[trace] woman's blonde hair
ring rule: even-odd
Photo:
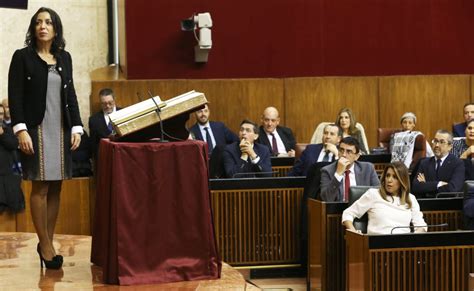
[[[398,194],[400,198],[400,204],[402,205],[407,204],[409,209],[413,206],[409,195],[410,193],[410,186],[409,175],[408,170],[404,163],[396,161],[386,166],[382,174],[380,181],[381,181],[380,194],[384,200],[389,201],[387,196],[392,196],[386,193],[385,186],[385,182],[386,176],[388,169],[392,169],[395,173],[395,175],[400,184],[400,188]],[[393,202],[393,197],[392,200]]]

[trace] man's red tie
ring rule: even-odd
[[[344,201],[348,201],[349,197],[350,181],[350,176],[349,178],[350,170],[346,170],[345,172],[344,181]]]
[[[273,155],[278,155],[278,150],[276,138],[273,133],[271,134],[272,138],[272,149]]]

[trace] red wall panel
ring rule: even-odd
[[[127,62],[129,79],[194,78],[233,78],[319,76],[405,75],[416,74],[474,74],[474,40],[472,33],[474,26],[474,1],[468,0],[262,0],[255,1],[189,0],[184,1],[168,0],[127,0],[126,6]],[[180,31],[180,21],[190,16],[195,12],[211,12],[214,24],[212,29],[213,45],[207,64],[195,64],[193,49],[195,42],[192,32]]]

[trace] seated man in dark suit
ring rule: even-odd
[[[460,159],[449,153],[452,147],[453,139],[452,134],[445,130],[438,130],[432,142],[433,150],[435,156],[430,158],[426,158],[420,161],[417,172],[412,184],[412,192],[419,197],[433,197],[440,192],[458,192],[462,191],[462,187],[465,179],[465,173],[464,162]]]
[[[472,119],[474,118],[474,103],[470,102],[465,104],[463,108],[464,118],[465,122],[453,125],[453,130],[452,128],[453,136],[456,137],[465,137],[465,131],[467,126],[467,122]]]
[[[335,162],[321,169],[321,200],[330,202],[335,201],[348,201],[349,190],[350,186],[379,186],[380,182],[374,168],[373,164],[366,162],[361,162],[357,161],[360,156],[360,145],[356,138],[349,136],[342,139],[339,146],[339,159]]]
[[[466,193],[466,195],[464,198],[463,208],[464,220],[464,227],[465,229],[474,230],[474,193]]]
[[[1,103],[4,109],[4,116],[3,123],[11,127],[11,118],[9,108],[8,98],[4,98]]]
[[[257,142],[264,145],[268,147],[273,156],[284,156],[295,157],[295,150],[296,142],[291,129],[286,127],[280,126],[279,125],[280,120],[278,110],[273,107],[269,107],[264,110],[262,117],[262,125],[259,130],[259,137]]]
[[[210,111],[207,103],[204,108],[195,112],[197,122],[191,127],[190,131],[193,139],[205,141],[208,145],[209,155],[212,151],[215,147],[223,147],[229,144],[240,141],[239,140],[238,136],[225,126],[223,122],[209,121]],[[210,142],[207,140],[210,139]]]
[[[99,145],[101,139],[109,137],[112,133],[112,124],[110,123],[109,114],[121,109],[116,107],[114,92],[109,88],[105,88],[99,91],[99,95],[102,111],[90,116],[89,120],[90,140],[90,147],[91,151],[95,158],[97,158],[98,149]]]
[[[2,106],[4,110],[3,126],[12,129],[11,117],[10,115],[8,98],[4,98],[1,103]],[[14,166],[13,164],[14,173],[20,175],[22,175],[22,168],[20,160],[20,152],[21,152],[18,147],[17,149],[12,152],[13,160]]]
[[[21,178],[19,175],[15,175],[13,169],[14,163],[13,154],[18,148],[18,141],[16,136],[14,135],[11,127],[4,124],[4,107],[0,103],[0,212],[7,210],[15,213],[24,209],[25,205],[24,196],[21,187]]]
[[[226,177],[230,178],[255,177],[271,177],[271,167],[270,152],[266,146],[254,142],[258,138],[257,125],[251,121],[245,120],[241,122],[239,134],[241,141],[226,146],[223,153],[224,166]]]
[[[314,163],[319,162],[330,162],[334,161],[338,159],[338,150],[337,146],[341,140],[343,131],[340,127],[335,124],[329,124],[324,127],[323,134],[322,143],[318,144],[313,144],[307,145],[305,149],[302,153],[300,158],[298,159],[293,167],[288,174],[288,176],[307,176],[308,170]]]

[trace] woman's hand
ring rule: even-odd
[[[417,181],[421,183],[425,183],[426,181],[426,177],[425,179],[424,173],[419,173],[417,176]]]
[[[460,157],[462,159],[466,159],[471,156],[474,152],[474,146],[471,146],[467,148],[467,150],[462,153]]]
[[[347,220],[343,222],[343,224],[347,230],[355,232],[359,232],[361,231],[357,231],[354,226],[352,221],[348,220]]]
[[[26,154],[30,155],[34,154],[34,150],[32,140],[29,134],[26,130],[23,130],[16,134],[19,142],[19,146],[20,150]]]
[[[75,150],[79,147],[81,140],[81,135],[77,133],[73,133],[71,137],[71,148],[69,148],[73,151]]]

